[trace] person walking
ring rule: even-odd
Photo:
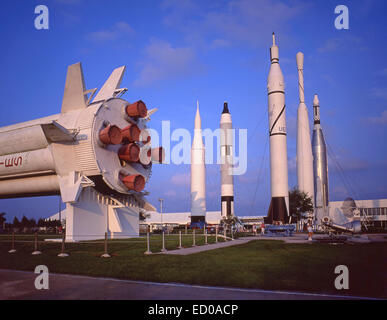
[[[313,231],[311,224],[308,224],[307,228],[308,232],[308,240],[311,241],[312,241]]]
[[[264,222],[262,222],[261,227],[261,235],[264,235],[265,233],[265,226]]]

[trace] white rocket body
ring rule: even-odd
[[[201,126],[201,120],[199,111],[199,107],[197,104],[197,110],[195,118],[194,136],[191,151],[191,222],[195,223],[198,222],[205,222],[206,208],[206,189],[205,178],[206,180],[205,171],[205,149],[203,141]]]
[[[117,96],[126,90],[119,87],[126,67],[116,68],[93,100],[96,89],[86,90],[81,64],[77,63],[68,67],[61,113],[30,121],[0,128],[0,199],[37,196],[61,195],[62,201],[66,203],[67,216],[66,227],[66,240],[70,241],[102,238],[107,231],[110,237],[138,235],[138,215],[140,208],[148,207],[142,191],[150,177],[152,164],[149,163],[156,150],[150,149],[150,138],[146,143],[144,138],[147,134],[146,125],[148,113],[144,103],[141,101],[131,104]],[[125,127],[136,128],[139,134],[131,143],[131,151],[120,152],[129,145],[123,140]],[[139,157],[136,152],[146,151],[147,157]]]
[[[297,119],[297,167],[298,189],[303,192],[307,193],[309,197],[311,197],[314,203],[314,190],[313,167],[313,158],[309,122],[308,111],[306,105],[305,105],[304,88],[303,65],[304,57],[303,53],[299,52],[296,57],[299,80],[299,105]]]
[[[234,150],[233,143],[232,122],[231,115],[229,111],[227,102],[225,102],[223,111],[221,116],[220,127],[220,142],[221,150],[220,148],[221,162],[221,217],[230,217],[234,216],[234,194],[233,171],[233,158]]]
[[[269,125],[270,147],[270,162],[271,184],[271,202],[268,215],[268,222],[278,221],[285,222],[288,220],[289,205],[288,180],[287,151],[287,136],[285,112],[285,85],[283,75],[279,63],[279,50],[275,43],[275,37],[273,33],[273,45],[270,50],[271,65],[268,77],[268,103]]]

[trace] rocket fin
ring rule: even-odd
[[[125,66],[121,66],[121,67],[115,69],[111,74],[108,79],[104,84],[94,99],[93,102],[102,101],[106,100],[115,96],[115,94],[120,85],[126,68]]]
[[[75,130],[69,130],[65,128],[59,124],[55,121],[53,121],[53,122],[45,124],[41,124],[42,129],[48,141],[55,142],[70,142],[74,141],[76,136],[78,132]]]
[[[83,109],[86,108],[85,89],[85,84],[82,69],[81,63],[76,63],[68,67],[64,93],[61,112],[63,113],[79,109]]]

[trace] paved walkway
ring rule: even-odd
[[[24,300],[89,300],[93,299],[102,300],[113,300],[117,299],[122,300],[271,300],[275,299],[284,300],[315,300],[338,299],[360,299],[362,298],[336,295],[317,294],[260,290],[255,290],[235,288],[214,287],[168,283],[160,283],[102,278],[96,278],[83,276],[56,274],[49,273],[49,290],[37,290],[34,286],[34,282],[37,275],[31,272],[8,270],[0,270],[0,300],[10,299],[15,300],[23,299]]]
[[[312,243],[307,240],[307,235],[297,235],[290,237],[276,237],[262,236],[260,235],[258,236],[243,237],[238,239],[233,240],[229,240],[225,242],[221,242],[210,244],[193,247],[189,247],[181,249],[172,250],[164,252],[160,252],[160,254],[188,255],[191,254],[207,251],[226,247],[238,245],[247,243],[254,240],[281,240],[287,243]]]

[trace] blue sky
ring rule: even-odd
[[[387,65],[386,20],[387,4],[383,0],[347,1],[274,1],[266,0],[214,1],[176,0],[154,1],[85,1],[77,0],[23,1],[2,1],[0,33],[2,44],[0,54],[1,83],[0,126],[29,120],[60,112],[67,65],[82,61],[87,88],[100,87],[114,68],[126,64],[127,70],[122,85],[129,89],[124,98],[130,101],[141,99],[151,108],[158,106],[159,110],[152,118],[151,127],[160,131],[162,120],[170,120],[172,129],[185,127],[192,132],[197,98],[199,99],[203,128],[218,128],[223,101],[228,100],[235,128],[246,128],[248,132],[248,169],[246,175],[235,177],[235,205],[237,215],[266,214],[270,199],[269,149],[266,143],[268,129],[266,83],[269,66],[269,48],[271,44],[271,33],[275,30],[280,51],[280,65],[285,76],[288,132],[289,187],[296,185],[296,119],[298,103],[296,53],[301,50],[305,55],[305,96],[310,115],[314,93],[319,94],[323,129],[331,150],[329,171],[331,200],[339,200],[348,196],[365,199],[387,197]],[[147,199],[158,206],[158,198],[163,196],[165,212],[188,211],[190,207],[189,178],[189,165],[154,165],[152,181],[146,186],[151,195]],[[58,197],[0,200],[0,211],[6,211],[10,221],[13,216],[45,217],[58,211]],[[219,169],[217,165],[207,165],[207,210],[219,210],[220,188]],[[50,21],[49,30],[35,30],[34,25],[34,7],[39,4],[48,5]],[[334,9],[339,3],[349,7],[349,30],[336,30]],[[344,177],[338,167],[337,162],[343,170]]]

